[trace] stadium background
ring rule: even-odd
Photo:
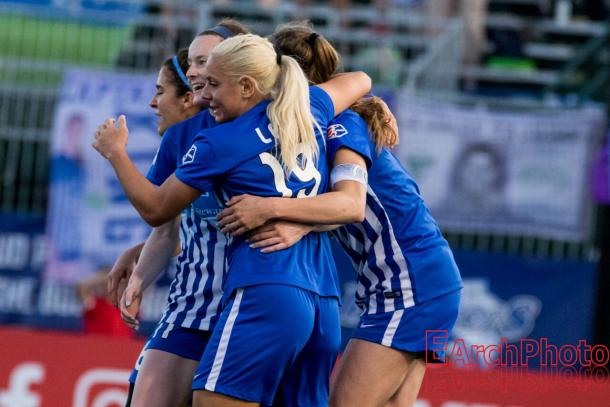
[[[94,127],[108,116],[126,112],[132,128],[130,151],[144,170],[155,152],[154,118],[147,106],[160,62],[190,42],[195,33],[227,15],[241,19],[259,34],[270,34],[277,24],[295,19],[309,19],[341,52],[346,69],[364,69],[374,78],[374,93],[386,99],[399,119],[401,143],[395,152],[419,182],[424,197],[455,252],[465,283],[462,307],[453,338],[480,345],[543,338],[556,345],[577,344],[579,340],[610,346],[610,259],[610,184],[606,117],[610,95],[610,43],[607,6],[603,1],[464,0],[464,13],[445,13],[445,0],[225,1],[190,1],[0,0],[0,361],[0,406],[116,406],[125,396],[124,378],[164,303],[171,270],[147,294],[141,317],[146,322],[136,338],[113,338],[96,333],[97,321],[88,295],[80,302],[75,287],[112,262],[119,252],[148,233],[122,195],[108,167],[89,146]],[[429,369],[417,406],[453,406],[606,405],[610,398],[605,367],[591,373],[580,366],[543,370],[534,359],[525,373],[509,374],[484,366]],[[346,298],[342,319],[345,336],[357,320],[357,311],[349,306],[354,274],[337,252]]]

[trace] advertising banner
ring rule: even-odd
[[[449,340],[448,354],[456,346],[455,351],[466,349],[470,351],[474,345],[483,349],[493,346],[524,343],[535,347],[527,358],[526,367],[536,369],[540,367],[541,350],[559,348],[564,345],[573,346],[596,346],[591,342],[595,305],[597,263],[589,262],[531,258],[520,256],[469,251],[455,251],[454,255],[464,282],[458,319]],[[333,248],[343,292],[343,303],[341,308],[342,346],[346,346],[352,331],[359,323],[360,311],[354,302],[356,285],[354,268],[336,244]],[[460,364],[484,368],[490,367],[488,361],[469,354],[470,359]]]
[[[97,407],[117,407],[124,406],[127,396],[129,375],[136,359],[144,343],[140,341],[123,339],[114,339],[102,336],[88,336],[20,329],[12,329],[0,328],[1,341],[0,353],[0,407],[39,407],[46,406]]]
[[[65,73],[52,132],[50,202],[47,219],[48,257],[44,278],[55,281],[74,282],[104,266],[112,265],[118,254],[127,248],[146,239],[151,229],[140,218],[125,196],[111,166],[91,146],[96,127],[107,118],[125,114],[128,119],[129,135],[128,153],[140,171],[145,173],[153,158],[159,143],[154,115],[148,104],[154,91],[155,77],[151,75],[122,74],[81,70],[72,70]]]
[[[53,407],[57,406],[84,407],[123,407],[127,397],[129,374],[143,345],[141,341],[30,330],[0,328],[3,345],[0,349],[0,407]],[[610,398],[610,388],[607,377],[592,376],[580,377],[558,374],[545,374],[520,370],[506,371],[502,370],[460,369],[445,365],[428,365],[416,407],[441,407],[472,406],[500,407],[513,406],[527,407],[550,406],[605,406]]]
[[[126,114],[129,131],[128,153],[140,172],[146,173],[160,141],[157,131],[156,117],[148,104],[155,90],[155,75],[129,74],[84,70],[68,70],[65,74],[52,128],[50,194],[46,233],[47,254],[40,292],[40,314],[46,317],[43,321],[56,325],[52,318],[79,317],[82,311],[74,293],[74,285],[96,272],[111,266],[122,251],[147,239],[151,229],[140,217],[127,199],[110,164],[91,147],[96,127],[108,118]],[[148,291],[142,306],[142,320],[158,322],[167,294],[168,281],[172,276],[166,276],[161,285]]]
[[[464,251],[455,251],[455,257],[464,281],[459,317],[453,331],[453,337],[462,340],[467,346],[476,345],[482,346],[519,343],[523,340],[529,340],[539,348],[568,345],[577,346],[585,340],[591,345],[596,295],[596,272],[597,264],[593,262],[544,259],[510,255]],[[540,367],[540,355],[535,355],[526,362],[529,367]],[[479,361],[481,366],[487,364],[483,361]]]
[[[0,322],[8,322],[15,323],[20,322],[26,317],[35,313],[37,305],[38,284],[44,261],[44,218],[40,216],[30,216],[0,213],[0,274]]]
[[[558,109],[546,111],[497,111],[423,99],[401,94],[396,101],[401,140],[396,153],[416,179],[428,206],[443,229],[447,231],[523,235],[554,239],[581,240],[588,236],[589,163],[598,138],[603,134],[604,112],[596,107],[566,110]]]

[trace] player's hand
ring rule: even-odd
[[[114,118],[110,118],[97,127],[95,134],[95,140],[92,145],[101,155],[107,159],[109,159],[117,153],[126,149],[128,138],[128,130],[125,116],[121,115],[118,119],[118,128]]]
[[[235,236],[239,236],[245,233],[263,225],[269,220],[269,208],[265,198],[244,194],[232,198],[226,203],[227,207],[217,217],[222,232],[228,235]]]
[[[135,267],[137,258],[139,257],[140,250],[135,250],[140,247],[139,245],[123,252],[117,259],[107,277],[107,288],[109,301],[117,307],[119,306],[119,299],[121,299],[128,281]]]
[[[255,249],[262,248],[260,252],[269,253],[289,248],[295,244],[307,234],[312,231],[312,226],[308,225],[283,221],[273,221],[252,231],[247,240],[250,243],[250,247]]]
[[[120,303],[121,316],[126,325],[133,329],[139,329],[139,322],[137,317],[142,299],[142,280],[136,275],[132,275],[122,296]]]

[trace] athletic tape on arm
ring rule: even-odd
[[[366,187],[368,183],[368,174],[366,169],[358,165],[354,164],[339,164],[332,169],[330,174],[331,186],[332,188],[338,182],[347,180],[354,181],[358,182],[362,184]]]

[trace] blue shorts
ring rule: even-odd
[[[359,339],[379,344],[402,351],[416,353],[434,351],[436,360],[444,361],[447,338],[457,320],[461,293],[461,289],[424,302],[411,307],[381,314],[368,314],[361,316],[358,327],[353,331],[351,338]],[[442,331],[447,335],[440,335],[426,331]],[[441,342],[445,336],[445,347]]]
[[[146,343],[136,362],[136,364],[129,378],[129,383],[135,383],[139,369],[143,361],[146,350],[153,349],[164,351],[188,359],[199,361],[201,358],[211,335],[210,331],[199,330],[189,328],[177,327],[172,324],[160,322],[155,330]]]
[[[267,406],[327,406],[330,374],[340,347],[340,323],[338,299],[331,297],[321,297],[309,291],[288,285],[269,284],[252,286],[236,290],[221,314],[195,376],[193,390],[206,390]]]

